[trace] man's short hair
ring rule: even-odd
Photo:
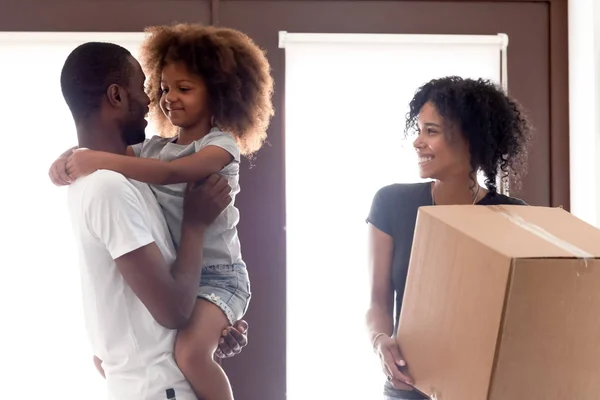
[[[117,84],[127,88],[132,70],[130,60],[131,54],[127,49],[112,43],[89,42],[79,46],[72,51],[66,60],[61,73],[61,87],[64,98],[76,121],[86,118],[99,109],[102,97],[110,85]]]

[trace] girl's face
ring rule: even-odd
[[[443,180],[457,176],[469,176],[471,170],[469,149],[468,144],[461,133],[441,117],[432,103],[428,102],[423,105],[418,116],[419,134],[413,144],[418,156],[419,173],[421,178]]]
[[[190,72],[185,65],[179,62],[167,63],[162,70],[160,108],[173,125],[182,128],[190,128],[202,123],[210,122],[212,114],[210,110],[208,93],[206,85],[203,79],[199,76]]]

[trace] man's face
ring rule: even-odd
[[[149,106],[150,100],[144,90],[145,76],[139,63],[132,56],[130,60],[132,68],[132,73],[130,74],[129,87],[127,88],[128,98],[128,108],[123,123],[121,131],[123,141],[128,145],[132,145],[140,143],[145,140],[145,130],[147,123],[145,117],[149,110]]]

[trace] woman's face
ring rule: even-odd
[[[469,176],[471,171],[469,147],[463,135],[443,118],[439,114],[432,103],[428,102],[422,106],[418,116],[418,122],[419,134],[413,144],[418,156],[419,176],[424,179],[446,180],[455,176]]]
[[[210,121],[211,117],[207,87],[203,79],[199,76],[190,72],[185,65],[179,62],[169,63],[162,69],[160,108],[173,125],[182,128],[189,128],[203,122]]]

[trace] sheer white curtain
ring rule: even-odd
[[[104,382],[93,366],[92,353],[84,327],[77,255],[66,205],[66,189],[52,186],[46,173],[52,161],[63,151],[77,143],[73,121],[60,91],[60,71],[69,52],[81,43],[89,41],[106,41],[121,44],[135,54],[144,34],[109,33],[2,33],[0,37],[0,74],[3,80],[3,94],[0,98],[3,144],[0,166],[3,179],[0,200],[2,238],[1,245],[0,296],[1,334],[3,347],[0,365],[3,397],[32,400],[43,399],[88,400],[105,399]]]
[[[294,34],[281,32],[279,46],[285,48],[286,73],[285,96],[287,247],[287,374],[288,400],[363,399],[380,399],[384,379],[377,360],[371,350],[364,328],[368,296],[366,253],[367,247],[365,221],[373,195],[382,186],[394,183],[419,181],[412,142],[404,140],[403,130],[409,101],[417,88],[430,79],[450,75],[491,79],[499,83],[502,69],[501,50],[508,43],[505,36]]]

